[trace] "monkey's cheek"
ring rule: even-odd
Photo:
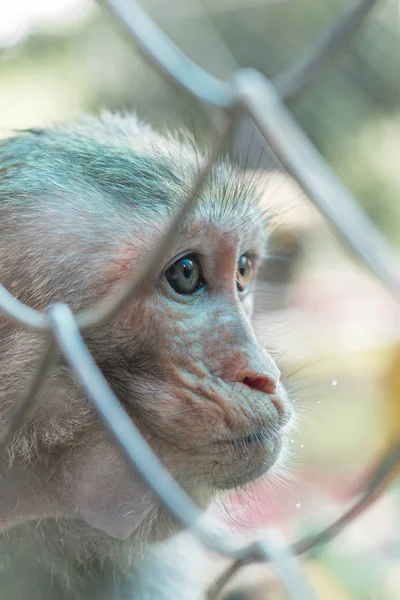
[[[253,446],[235,447],[228,452],[224,459],[217,462],[213,469],[213,484],[215,488],[222,489],[226,489],[235,488],[249,483],[265,475],[277,460],[280,454],[282,446],[282,438],[275,438]]]

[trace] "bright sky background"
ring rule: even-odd
[[[18,42],[31,33],[35,31],[42,30],[48,27],[54,27],[61,28],[69,25],[85,17],[94,3],[94,0],[0,0],[0,48],[5,48]]]

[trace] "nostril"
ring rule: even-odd
[[[277,382],[272,377],[257,375],[253,376],[247,376],[243,378],[242,382],[249,387],[269,394],[275,394],[276,390]]]

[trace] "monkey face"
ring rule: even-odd
[[[135,396],[136,410],[143,428],[156,449],[162,447],[162,459],[178,478],[184,472],[184,479],[199,482],[205,487],[224,489],[244,484],[264,474],[277,459],[290,415],[285,390],[280,381],[280,373],[274,361],[258,343],[251,326],[252,292],[265,241],[259,225],[241,233],[237,226],[225,227],[199,219],[186,232],[189,241],[180,240],[178,254],[172,255],[155,284],[153,293],[147,295],[140,302],[141,325],[146,334],[143,341],[152,357],[155,379],[148,370],[143,381],[139,380],[129,393]]]

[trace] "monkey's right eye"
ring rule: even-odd
[[[198,257],[194,254],[189,254],[179,259],[166,270],[164,274],[167,281],[174,291],[182,295],[190,295],[205,287],[206,284],[201,275],[201,269]]]

